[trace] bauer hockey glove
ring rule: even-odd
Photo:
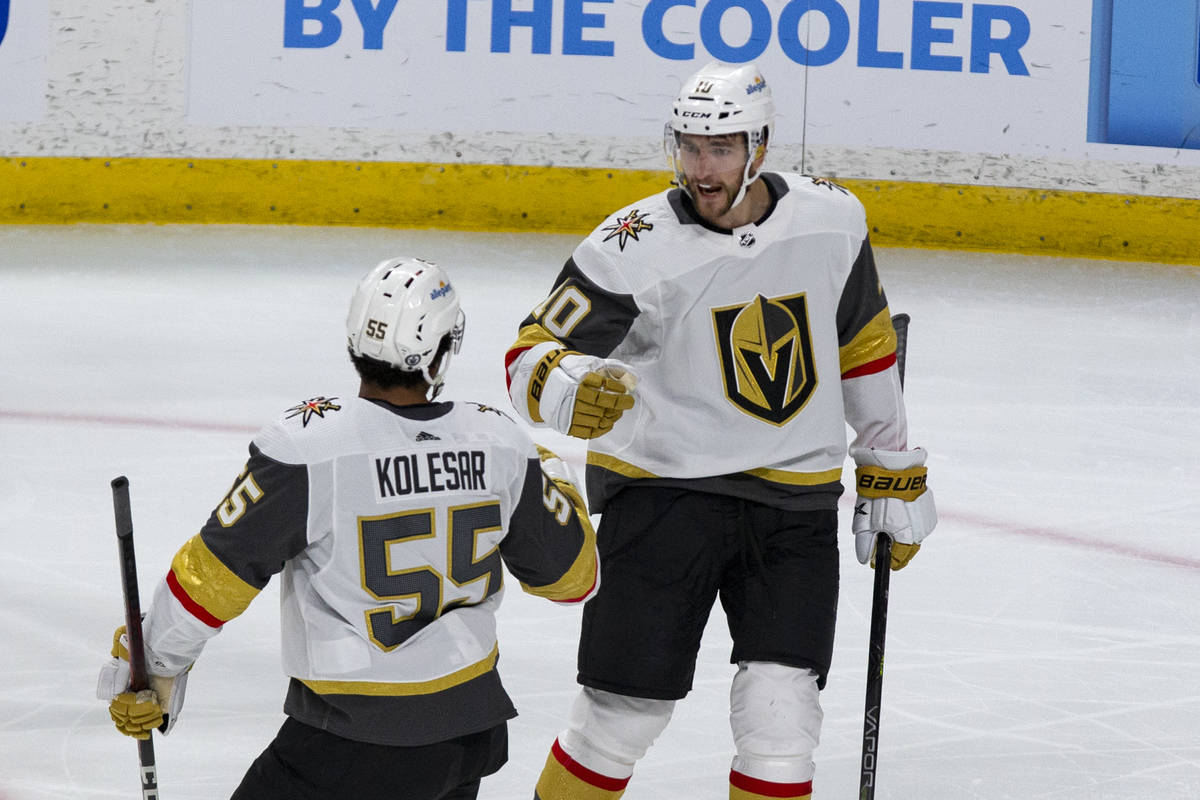
[[[156,664],[160,670],[166,665],[149,648],[145,647],[148,677],[150,688],[135,692],[130,691],[131,675],[126,628],[123,624],[114,633],[112,659],[101,667],[96,693],[98,698],[109,702],[110,715],[117,729],[123,734],[139,739],[146,739],[155,727],[164,734],[169,733],[177,719],[183,704],[187,679],[187,669],[175,676],[154,675]]]
[[[926,486],[925,450],[920,448],[904,451],[888,451],[862,447],[850,447],[850,455],[858,466],[855,473],[857,494],[852,525],[857,558],[861,564],[873,563],[877,535],[885,532],[893,541],[891,556],[891,570],[901,569],[916,555],[921,543],[937,525],[937,515],[932,493]]]
[[[543,421],[559,432],[582,439],[592,439],[607,433],[626,411],[633,407],[635,400],[632,391],[636,384],[636,377],[628,366],[619,361],[591,356],[568,350],[550,350],[535,365],[529,384],[528,411],[534,423]]]

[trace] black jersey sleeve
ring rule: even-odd
[[[509,350],[518,352],[545,341],[559,342],[568,349],[605,358],[622,342],[640,311],[632,295],[616,293],[603,289],[587,276],[572,258],[566,262],[548,296],[521,324],[518,340]]]
[[[837,320],[842,378],[849,378],[881,371],[895,362],[896,336],[891,323],[887,300],[876,266],[870,242],[868,238],[863,241],[842,291],[837,311]]]
[[[267,456],[251,443],[249,460],[198,535],[189,540],[176,554],[166,580],[171,591],[191,613],[213,627],[217,627],[241,613],[274,575],[282,570],[285,562],[307,547],[308,474],[306,466],[281,463]]]

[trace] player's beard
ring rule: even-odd
[[[707,183],[702,184],[714,190],[707,192],[701,189],[702,182],[690,181],[692,202],[703,219],[714,224],[732,209],[734,200],[740,189],[740,182],[736,185],[725,182],[715,184]]]

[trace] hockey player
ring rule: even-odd
[[[465,800],[476,797],[481,780],[507,761],[507,720],[517,714],[497,675],[496,610],[502,599],[504,566],[528,592],[562,603],[582,603],[594,593],[599,578],[593,529],[564,462],[535,446],[519,424],[494,408],[474,403],[435,401],[464,332],[458,294],[443,268],[415,258],[393,258],[379,264],[357,285],[348,316],[349,352],[361,380],[357,398],[316,397],[291,408],[252,440],[249,461],[200,532],[179,549],[144,619],[145,652],[153,691],[129,692],[129,664],[123,627],[114,638],[113,658],[102,670],[98,691],[122,734],[144,738],[156,727],[166,733],[179,717],[187,674],[207,641],[247,607],[275,573],[281,573],[283,665],[290,679],[281,731],[245,775],[233,798]]]
[[[583,687],[535,785],[540,800],[620,798],[638,762],[669,721],[674,703],[690,690],[701,636],[715,598],[722,602],[733,643],[730,719],[736,751],[728,778],[734,800],[809,798],[822,716],[818,695],[830,669],[839,581],[836,511],[847,448],[845,422],[857,432],[849,452],[858,466],[860,491],[853,523],[857,558],[867,564],[881,530],[894,538],[892,569],[904,566],[936,523],[933,499],[925,487],[924,450],[908,448],[906,419],[895,360],[896,338],[867,235],[864,208],[848,191],[825,180],[761,170],[775,120],[770,89],[755,65],[730,66],[712,62],[688,79],[675,101],[664,141],[678,186],[619,210],[577,246],[545,300],[525,319],[507,357],[511,400],[525,419],[589,440],[586,489],[593,513],[602,512],[598,538],[606,585],[583,613],[577,677]]]

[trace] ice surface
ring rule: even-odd
[[[1200,501],[1200,268],[881,248],[877,257],[892,309],[911,314],[907,387],[912,444],[925,445],[942,522],[914,563],[892,579],[878,793],[879,800],[1179,800],[1200,798]],[[460,286],[468,319],[466,343],[451,372],[447,396],[506,405],[500,359],[518,322],[546,291],[577,237],[318,228],[73,226],[0,229],[0,800],[132,797],[138,788],[136,747],[111,729],[104,704],[92,699],[96,674],[122,612],[109,480],[129,476],[144,603],[178,545],[196,531],[242,466],[251,433],[283,409],[314,395],[353,395],[357,384],[344,355],[342,322],[354,281],[376,261],[397,254],[421,255],[447,265]],[[169,800],[227,797],[282,721],[276,588],[275,583],[211,645],[191,675],[186,710],[171,737],[156,738],[161,794]],[[522,713],[511,725],[510,763],[483,785],[483,800],[526,800],[573,696],[578,613],[524,595],[511,583],[501,614],[501,672]],[[627,800],[725,799],[732,744],[728,728],[728,638],[719,608],[706,632],[694,690],[633,776]],[[813,797],[857,796],[871,580],[844,538],[840,618]],[[537,438],[581,465],[580,444],[542,431]]]

